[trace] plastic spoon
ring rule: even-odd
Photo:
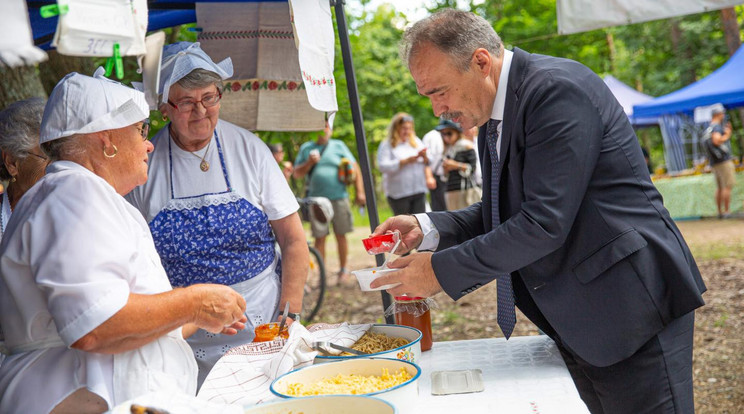
[[[401,241],[402,237],[399,236],[397,241],[392,249],[388,255],[386,256],[384,261],[381,267],[381,269],[387,269],[387,264],[391,256],[394,255]]]

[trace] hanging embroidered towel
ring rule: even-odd
[[[289,5],[285,2],[259,2],[213,3],[196,3],[197,24],[201,31],[198,36],[202,49],[216,62],[228,57],[232,59],[234,70],[233,77],[223,82],[223,95],[220,113],[220,118],[250,130],[275,131],[313,131],[322,130],[325,122],[323,113],[313,108],[308,101],[308,89],[303,82],[298,55],[290,20]]]

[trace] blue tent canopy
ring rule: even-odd
[[[667,114],[678,113],[684,113],[691,114],[696,107],[721,103],[727,108],[744,106],[744,75],[742,71],[744,67],[744,48],[740,47],[736,53],[720,68],[701,80],[679,90],[633,107],[633,115],[640,117],[655,117]]]

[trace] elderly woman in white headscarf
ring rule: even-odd
[[[215,333],[234,334],[244,327],[244,300],[231,289],[218,285],[200,285],[172,290],[156,251],[148,228],[140,213],[121,196],[147,180],[147,156],[153,145],[146,140],[148,108],[142,93],[102,77],[100,68],[92,78],[75,73],[66,76],[54,89],[45,110],[40,135],[41,148],[51,161],[46,175],[23,196],[9,222],[0,249],[0,317],[10,354],[0,368],[0,412],[37,413],[101,413],[124,401],[149,392],[176,391],[195,394],[197,370],[193,355],[182,335],[182,326],[203,328]]]
[[[152,140],[155,148],[149,160],[150,178],[146,184],[135,189],[127,198],[145,216],[171,283],[175,286],[189,286],[196,283],[220,283],[232,287],[247,300],[248,327],[236,336],[226,337],[201,330],[187,338],[197,358],[200,384],[216,362],[229,348],[253,341],[255,326],[277,320],[288,302],[292,320],[298,320],[301,309],[303,292],[309,264],[309,256],[305,234],[297,211],[299,207],[281,171],[265,143],[249,131],[219,119],[222,81],[233,75],[232,64],[229,58],[215,64],[197,43],[181,42],[165,46],[163,53],[159,93],[162,93],[159,110],[170,122]],[[277,240],[281,251],[281,262],[274,249]]]

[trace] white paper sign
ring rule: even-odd
[[[112,56],[114,43],[119,43],[121,57],[146,54],[145,37],[148,21],[146,0],[61,0],[57,2],[60,6],[67,5],[69,9],[67,13],[60,15],[57,28],[52,46],[57,48],[59,53],[72,56],[92,56],[103,57]]]

